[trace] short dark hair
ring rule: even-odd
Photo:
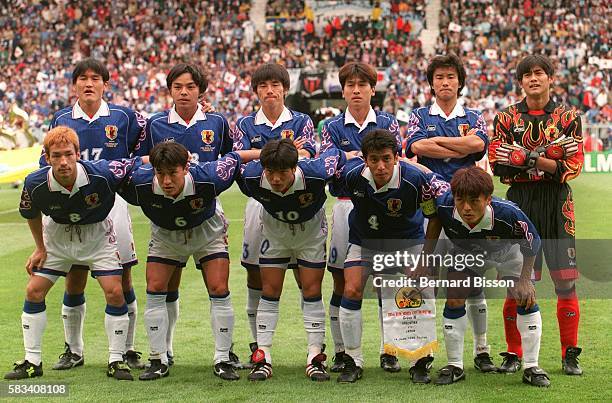
[[[490,196],[493,194],[494,186],[491,176],[481,168],[476,166],[471,166],[466,168],[462,168],[456,171],[451,180],[451,189],[453,196],[465,198],[468,197],[478,197],[481,195]]]
[[[290,86],[290,79],[289,74],[285,67],[279,64],[275,63],[267,63],[258,67],[253,74],[251,78],[251,87],[253,91],[256,91],[259,84],[269,80],[281,82],[285,90],[289,90]]]
[[[104,64],[100,61],[96,59],[92,58],[86,58],[77,63],[74,68],[72,74],[72,83],[75,84],[79,76],[85,74],[87,70],[91,70],[95,73],[100,75],[105,83],[109,81],[110,77],[109,71]]]
[[[376,87],[378,73],[374,67],[366,63],[358,62],[349,62],[341,67],[338,74],[340,83],[343,90],[347,80],[355,77],[364,80],[368,82],[372,88]]]
[[[522,81],[523,76],[531,71],[536,67],[541,67],[550,78],[554,75],[554,67],[550,59],[544,55],[538,54],[533,55],[529,55],[523,58],[519,63],[516,70],[516,78],[519,83]]]
[[[457,95],[459,96],[465,85],[466,71],[460,58],[455,53],[450,53],[446,55],[437,55],[431,60],[427,68],[427,79],[433,95],[435,96],[435,92],[433,89],[433,80],[435,71],[439,68],[454,68],[457,73],[459,84]]]
[[[387,149],[391,149],[395,155],[396,153],[397,155],[398,147],[397,141],[395,137],[389,130],[383,129],[376,129],[367,133],[365,137],[363,138],[361,146],[361,150],[364,158],[367,158],[367,155],[371,152],[377,151],[381,151]]]
[[[180,76],[185,73],[189,73],[199,89],[199,93],[202,94],[206,92],[208,85],[208,80],[205,73],[203,71],[198,65],[190,63],[179,63],[172,68],[167,77],[166,81],[168,90],[170,90],[173,82]]]
[[[264,169],[273,170],[282,170],[295,168],[297,166],[298,158],[298,151],[291,139],[275,139],[267,142],[262,149],[260,155],[260,161]]]
[[[153,147],[149,155],[149,161],[154,168],[158,171],[166,169],[172,169],[178,167],[184,167],[188,164],[190,157],[188,150],[181,144],[173,141],[167,141],[159,143]]]

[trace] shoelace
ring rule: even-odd
[[[72,243],[73,239],[73,229],[76,233],[77,235],[80,243],[81,242],[82,244],[81,233],[81,229],[79,225],[75,224],[69,224],[65,229],[66,232],[70,232],[70,240]]]

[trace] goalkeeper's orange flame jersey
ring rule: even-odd
[[[584,161],[582,137],[581,119],[577,110],[550,100],[542,111],[529,111],[525,98],[520,102],[510,106],[498,112],[495,117],[493,134],[489,146],[488,158],[495,175],[500,176],[503,183],[510,184],[515,182],[538,181],[545,180],[563,183],[575,178],[579,175]],[[525,171],[518,168],[496,164],[496,150],[502,143],[516,144],[529,150],[536,150],[549,144],[562,137],[573,137],[578,144],[578,152],[574,155],[565,159],[557,160],[557,171],[553,174],[545,173],[541,176],[534,170]]]

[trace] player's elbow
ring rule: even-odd
[[[417,141],[413,143],[409,146],[409,148],[410,152],[415,155],[421,155],[425,150],[425,145],[423,141]]]

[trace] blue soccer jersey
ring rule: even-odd
[[[360,246],[364,240],[389,239],[410,239],[417,240],[424,239],[423,224],[423,212],[427,217],[435,215],[435,207],[434,192],[440,188],[448,187],[448,183],[438,180],[435,174],[426,174],[408,163],[400,161],[396,164],[390,181],[378,190],[371,173],[362,159],[348,160],[341,173],[341,180],[349,193],[354,206],[349,216],[349,242]]]
[[[156,225],[168,230],[182,230],[196,227],[215,214],[216,202],[215,198],[231,186],[239,170],[240,158],[238,154],[231,152],[225,156],[215,161],[196,164],[190,164],[189,172],[186,176],[183,191],[176,199],[165,195],[155,177],[154,168],[150,165],[144,165],[133,172],[118,193],[130,204],[140,206],[146,216]]]
[[[116,191],[129,174],[143,162],[139,158],[129,160],[116,160],[112,161],[100,160],[95,162],[82,160],[78,161],[76,166],[77,172],[76,182],[70,191],[59,184],[53,175],[51,166],[47,166],[33,172],[26,177],[19,209],[22,216],[27,219],[34,219],[41,213],[49,216],[56,222],[60,224],[90,224],[100,222],[106,219],[114,204]]]
[[[278,120],[273,124],[267,119],[262,109],[249,115],[239,118],[234,129],[232,130],[233,150],[238,151],[238,150],[261,149],[270,140],[288,138],[294,140],[300,138],[306,138],[306,142],[302,147],[309,152],[311,157],[314,157],[316,153],[315,146],[314,128],[313,123],[310,117],[302,113],[290,110],[285,107]]]
[[[437,137],[461,137],[471,135],[476,135],[485,143],[482,151],[468,155],[463,158],[454,158],[442,159],[418,156],[418,162],[440,175],[443,180],[450,181],[455,172],[460,168],[472,166],[478,161],[483,158],[487,150],[488,142],[486,123],[482,115],[478,110],[465,108],[457,105],[447,120],[442,114],[442,110],[435,104],[430,107],[422,107],[413,111],[409,120],[407,132],[406,156],[410,158],[415,156],[411,149],[412,145],[419,140]]]
[[[125,158],[135,155],[146,155],[142,149],[145,144],[145,135],[144,128],[146,120],[142,115],[128,108],[107,103],[103,100],[100,109],[91,119],[83,112],[78,103],[56,112],[50,125],[50,129],[60,126],[66,126],[75,130],[79,138],[81,159],[94,161],[99,159],[114,160]],[[41,167],[47,165],[43,154],[40,160]]]
[[[456,210],[452,192],[448,190],[436,196],[437,214],[449,239],[460,248],[471,252],[480,253],[486,252],[488,256],[495,256],[495,253],[505,251],[513,244],[519,244],[524,256],[536,256],[541,244],[540,236],[532,223],[523,211],[514,203],[494,196],[481,221],[472,228],[463,221]]]
[[[370,131],[376,129],[386,129],[395,135],[398,143],[398,155],[401,155],[402,145],[398,122],[394,116],[385,112],[375,111],[371,108],[369,113],[361,128],[357,126],[354,119],[348,110],[333,118],[328,119],[323,126],[321,136],[321,153],[325,152],[332,148],[336,148],[345,152],[356,151],[361,151],[361,143],[364,136]],[[340,188],[338,183],[331,182],[330,185],[330,192],[333,196],[340,197],[350,197],[350,193]]]
[[[148,152],[156,144],[166,141],[174,141],[185,146],[191,155],[191,161],[195,163],[212,161],[217,160],[220,155],[224,155],[232,150],[232,141],[229,131],[229,125],[225,117],[217,113],[203,113],[201,105],[189,122],[185,122],[176,112],[174,108],[154,115],[149,120],[145,129],[148,147]]]
[[[323,206],[326,199],[325,185],[338,174],[340,168],[344,165],[345,159],[344,153],[332,150],[315,159],[305,159],[299,160],[295,173],[295,181],[285,193],[274,192],[264,174],[264,169],[259,161],[253,161],[242,166],[240,175],[237,181],[244,194],[257,200],[271,216],[281,221],[292,224],[305,222],[311,219]]]

